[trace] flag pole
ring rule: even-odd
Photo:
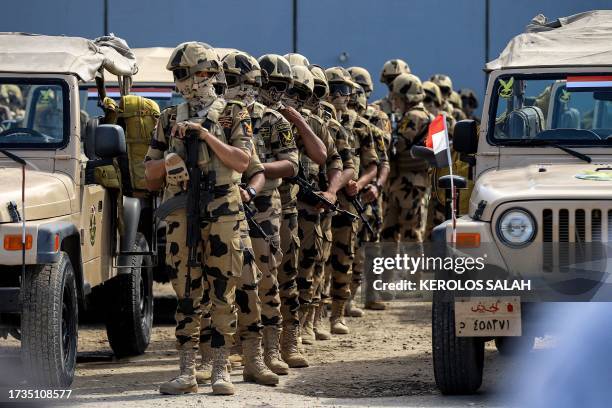
[[[456,193],[454,184],[452,163],[451,150],[450,142],[448,138],[448,131],[446,117],[447,113],[443,111],[444,123],[444,136],[447,140],[446,139],[447,150],[446,148],[450,179],[451,185],[451,206],[452,228],[452,242],[455,243],[456,241]]]

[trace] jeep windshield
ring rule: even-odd
[[[556,74],[522,75],[511,74],[498,77],[494,85],[491,102],[489,128],[489,141],[495,145],[542,146],[612,146],[612,75],[574,75]]]
[[[67,143],[69,138],[69,109],[68,86],[64,81],[44,78],[0,78],[0,148],[56,148],[61,147]]]
[[[174,91],[174,85],[168,86],[140,86],[134,85],[130,90],[130,94],[137,95],[154,100],[162,110],[170,106],[177,105],[184,101],[181,95]],[[85,107],[85,111],[89,117],[95,117],[104,116],[104,113],[98,104],[98,95],[96,87],[83,87],[80,91],[81,106]],[[107,96],[114,99],[118,102],[120,95],[119,89],[115,88],[107,88],[106,91]]]

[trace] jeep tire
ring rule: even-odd
[[[74,377],[76,363],[78,334],[78,306],[75,274],[68,255],[61,251],[58,263],[30,267],[26,274],[23,297],[23,305],[21,319],[21,331],[22,343],[21,352],[24,370],[28,379],[34,386],[54,388],[66,388],[70,386]]]
[[[128,262],[131,268],[120,270],[120,273],[105,284],[105,298],[109,300],[106,316],[106,322],[107,336],[111,347],[116,356],[121,357],[143,354],[149,344],[151,336],[153,319],[153,276],[150,257],[141,255],[131,255]],[[137,233],[131,252],[149,252],[148,244],[143,234]]]
[[[437,385],[442,394],[471,394],[477,391],[482,382],[484,359],[484,340],[476,337],[455,337],[454,301],[448,301],[449,295],[442,301],[443,294],[434,291],[432,309],[432,338],[434,374]]]

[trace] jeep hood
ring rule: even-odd
[[[25,208],[26,220],[30,221],[67,215],[71,213],[70,195],[66,185],[62,180],[65,176],[26,169]],[[17,205],[19,213],[22,214],[21,186],[22,176],[21,168],[0,168],[0,223],[12,222],[6,205],[13,200]]]
[[[477,181],[471,195],[469,215],[473,217],[480,203],[486,200],[486,206],[480,218],[484,221],[490,221],[495,208],[503,203],[515,201],[548,200],[567,200],[571,199],[588,200],[612,200],[612,181],[601,181],[578,179],[577,175],[596,171],[601,168],[610,169],[604,171],[612,173],[612,169],[609,165],[595,164],[560,165],[554,164],[532,165],[521,168],[494,170],[484,173]]]

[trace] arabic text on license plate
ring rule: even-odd
[[[455,329],[457,337],[489,337],[512,336],[521,336],[522,331],[521,322],[521,305],[519,297],[477,297],[473,298],[455,298]]]

